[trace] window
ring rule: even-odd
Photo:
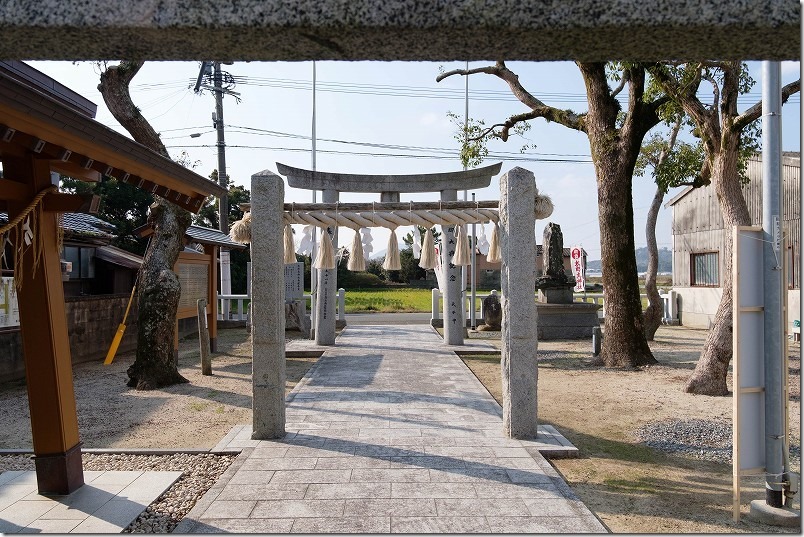
[[[706,253],[697,253],[691,254],[691,286],[715,287],[719,286],[719,254],[716,252],[708,252]]]
[[[65,246],[62,257],[66,261],[72,263],[72,270],[69,274],[70,279],[83,279],[94,278],[95,274],[95,248],[91,248],[70,246]]]
[[[787,283],[788,289],[798,289],[800,285],[799,276],[800,253],[791,246],[787,247]]]

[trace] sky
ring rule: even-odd
[[[448,112],[464,117],[466,77],[455,76],[436,83],[439,71],[466,67],[464,62],[327,62],[316,62],[316,169],[321,171],[368,174],[412,174],[461,170],[456,126],[449,121]],[[312,62],[237,62],[222,68],[234,77],[233,95],[223,98],[227,172],[232,183],[250,188],[250,176],[265,169],[276,173],[276,162],[307,169],[312,168]],[[534,172],[539,192],[550,196],[556,209],[548,220],[561,225],[566,246],[581,245],[587,250],[589,260],[600,259],[596,185],[587,136],[562,126],[537,119],[523,138],[512,136],[508,142],[493,141],[485,165],[502,162],[501,174],[518,165]],[[217,167],[216,135],[211,120],[216,105],[211,91],[193,92],[201,62],[147,62],[131,83],[132,99],[160,135],[174,159],[185,151],[196,172],[207,178]],[[587,110],[584,85],[577,67],[572,62],[508,62],[507,67],[519,75],[523,87],[549,105],[581,112]],[[491,75],[479,74],[469,77],[468,117],[494,124],[528,110],[512,96],[506,83]],[[126,135],[107,110],[97,89],[100,67],[92,62],[29,62],[35,67],[98,105],[96,120]],[[638,247],[645,245],[645,216],[656,189],[649,175],[634,178],[635,241]],[[800,97],[795,94],[783,109],[783,150],[800,150]],[[756,84],[750,93],[738,101],[740,112],[761,100],[761,62],[750,62],[749,67]],[[671,247],[671,209],[663,207],[657,223],[658,248]],[[499,200],[499,175],[486,188],[474,191],[478,200]],[[312,192],[286,187],[285,202],[312,202]],[[782,62],[782,85],[799,78],[799,62]],[[374,252],[385,249],[390,230],[374,228]],[[341,202],[379,201],[379,195],[341,193]],[[426,194],[402,194],[401,201],[437,201],[438,193]],[[340,246],[351,245],[352,231],[341,229]],[[535,222],[537,238],[548,221]],[[401,226],[397,231],[399,239],[412,230]],[[491,62],[470,62],[471,69]],[[668,201],[679,189],[665,196]],[[524,145],[534,146],[520,153]]]

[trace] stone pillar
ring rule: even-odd
[[[463,313],[465,308],[462,299],[463,283],[461,277],[461,268],[452,264],[452,259],[455,252],[456,240],[455,236],[456,230],[456,225],[441,225],[441,258],[444,275],[443,312],[443,318],[444,340],[446,345],[463,345],[464,341],[465,322]],[[441,191],[441,201],[457,201],[457,189]]]
[[[502,259],[501,273],[502,309],[502,338],[501,365],[503,396],[503,424],[506,435],[512,438],[535,438],[537,434],[537,316],[534,296],[536,248],[534,229],[534,173],[516,166],[500,178],[500,235]]]
[[[337,269],[317,270],[317,299],[315,305],[315,341],[317,345],[335,345],[336,319]],[[339,197],[336,189],[324,189],[322,193],[322,203],[336,203]],[[330,234],[336,253],[338,246],[337,227],[328,227],[326,231]]]
[[[253,399],[253,439],[275,439],[285,436],[285,342],[283,236],[283,218],[284,184],[282,177],[266,170],[252,176],[251,187],[252,234],[251,250],[253,273],[251,312],[252,316]]]

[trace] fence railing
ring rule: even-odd
[[[245,321],[249,319],[249,310],[247,305],[251,297],[247,294],[242,295],[218,295],[219,305],[218,320],[226,320],[223,313],[228,306],[229,320]],[[666,292],[660,291],[660,296],[663,302],[663,324],[679,324],[676,292],[671,289]],[[580,303],[593,303],[602,307],[598,310],[598,318],[605,319],[605,302],[603,293],[575,293],[573,297],[573,302]],[[443,297],[438,288],[432,288],[431,293],[431,319],[436,320],[441,319]],[[345,291],[342,287],[337,290],[336,311],[337,319],[345,322]],[[499,291],[493,290],[488,293],[476,293],[476,299],[480,301],[480,315],[477,320],[481,321],[484,317],[483,302],[489,295],[497,295]],[[310,294],[305,294],[301,297],[310,303],[310,310],[311,322],[314,322],[315,310],[315,297]],[[463,294],[464,311],[465,319],[469,318],[469,303],[471,299],[469,293],[464,290]],[[647,294],[640,294],[640,299],[647,300]]]
[[[666,292],[659,291],[663,302],[663,324],[678,324],[678,314],[676,293],[672,289]],[[598,311],[598,316],[601,320],[605,318],[605,302],[603,293],[577,293],[573,295],[573,302],[578,303],[592,303],[602,307]],[[438,288],[433,288],[431,292],[431,319],[436,320],[441,319],[442,305],[442,300],[443,296]],[[487,294],[476,294],[476,298],[481,301],[479,322],[484,318],[482,301],[489,296],[498,294],[497,290],[493,290]],[[469,319],[469,301],[468,292],[463,292],[465,318]],[[647,299],[647,294],[640,294],[640,297],[643,301]]]

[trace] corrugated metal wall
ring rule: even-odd
[[[675,286],[683,287],[690,286],[690,261],[692,253],[724,251],[725,231],[717,197],[712,186],[692,190],[673,205],[672,233],[674,241],[673,262],[673,282]],[[794,262],[795,288],[800,286],[799,264],[801,239],[800,234],[800,161],[798,157],[784,156],[782,170],[783,180],[783,199],[784,215],[783,228],[788,247],[792,245],[795,255]],[[748,175],[752,180],[742,188],[753,224],[761,225],[762,201],[761,175],[762,165],[760,158],[753,158],[748,165]],[[720,257],[721,277],[723,261]]]

